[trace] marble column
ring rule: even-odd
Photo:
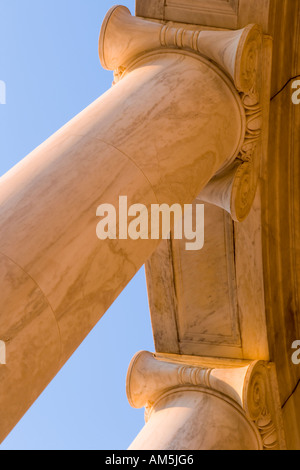
[[[259,33],[254,26],[235,33],[190,31],[179,32],[144,20],[131,17],[127,9],[119,7],[110,11],[103,24],[100,39],[100,55],[103,66],[115,70],[115,86],[71,121],[0,179],[0,333],[6,347],[6,365],[0,368],[0,441],[5,437],[87,335],[158,245],[158,240],[142,240],[118,239],[101,241],[96,237],[97,207],[101,204],[113,204],[118,210],[119,196],[128,196],[128,206],[138,202],[148,207],[154,203],[190,203],[216,174],[228,168],[237,158],[244,142],[246,129],[246,115],[240,93],[253,87],[252,78],[245,73],[244,63],[250,45]],[[181,41],[177,48],[168,45],[175,37]]]
[[[136,408],[145,407],[146,424],[128,450],[249,450],[284,449],[285,445],[278,399],[275,386],[276,380],[273,366],[260,361],[251,362],[247,361],[222,360],[171,355],[153,354],[143,351],[134,357],[129,368],[127,379],[127,394],[130,404]]]

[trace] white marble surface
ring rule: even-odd
[[[208,391],[199,391],[191,389],[179,389],[165,395],[156,402],[148,422],[129,448],[129,450],[255,450],[262,450],[262,444],[256,429],[245,418],[242,412],[231,402],[218,394]]]
[[[2,439],[40,393],[49,380],[71,355],[157,246],[158,240],[99,240],[96,235],[97,220],[96,211],[100,204],[109,203],[118,207],[119,195],[128,195],[128,204],[141,203],[148,207],[155,203],[188,203],[193,201],[201,189],[223,164],[232,159],[242,138],[243,124],[239,99],[228,79],[214,66],[207,61],[189,53],[172,51],[147,55],[128,69],[124,78],[114,87],[65,126],[0,180],[0,252],[18,266],[38,288],[51,313],[51,320],[54,324],[54,355],[38,344],[43,335],[44,324],[32,326],[32,348],[37,347],[36,359],[37,363],[27,394],[19,393],[18,414],[9,391],[15,384],[17,390],[21,390],[27,366],[26,356],[27,346],[21,342],[16,360],[12,353],[16,328],[12,328],[10,341],[7,346],[9,362],[8,367],[1,372],[2,396],[0,418],[2,425],[0,436]],[[23,310],[24,319],[29,308],[32,316],[36,316],[38,307],[30,303],[29,292],[21,290],[13,275],[8,293]],[[6,296],[0,298],[0,326],[2,332],[7,319]],[[13,308],[9,320],[21,328],[27,324]],[[9,274],[4,272],[1,286],[6,286],[5,280]],[[11,381],[6,379],[11,373]]]

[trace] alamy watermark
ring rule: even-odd
[[[6,345],[4,341],[0,341],[0,365],[5,365],[6,363]]]
[[[297,350],[293,353],[292,357],[292,361],[294,365],[300,365],[300,340],[297,340],[293,342],[292,347],[293,350]]]
[[[292,95],[292,101],[294,105],[299,105],[300,103],[300,80],[294,80],[292,84],[292,89],[295,90]]]
[[[0,80],[0,105],[5,105],[6,103],[6,83],[2,80]]]
[[[171,231],[174,239],[179,240],[185,238],[186,242],[185,246],[187,251],[197,251],[202,249],[204,245],[204,204],[198,204],[194,205],[190,204],[184,205],[183,210],[180,204],[174,204],[170,206],[166,204],[152,204],[150,210],[143,204],[134,204],[128,207],[128,200],[127,196],[119,196],[119,208],[111,204],[101,204],[97,209],[96,215],[101,218],[96,230],[97,236],[100,240],[104,240],[109,239],[113,240],[118,239],[122,240],[129,239],[136,240],[140,239],[143,240],[150,239],[154,240],[163,239],[169,239]]]
[[[292,101],[294,105],[300,105],[300,80],[294,80],[292,84],[292,89],[295,90],[292,94]],[[292,361],[294,365],[300,365],[300,340],[295,340],[292,345],[292,349],[296,351],[292,354]]]

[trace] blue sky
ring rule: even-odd
[[[98,37],[102,21],[108,9],[117,2],[109,0],[0,0],[0,79],[7,84],[7,105],[0,105],[0,176],[4,173],[111,86],[112,73],[102,70],[98,56]],[[133,410],[128,404],[125,392],[125,379],[130,360],[138,350],[154,350],[144,271],[142,269],[121,295],[66,365],[3,443],[0,450],[126,449],[144,424],[143,410]],[[135,0],[122,0],[122,4],[128,6],[133,14]]]

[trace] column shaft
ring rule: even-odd
[[[118,208],[119,196],[127,196],[129,205],[140,202],[148,207],[154,203],[191,203],[216,172],[234,158],[243,139],[243,114],[238,95],[229,79],[207,60],[185,51],[159,51],[143,56],[128,68],[125,77],[115,86],[0,179],[0,218],[1,222],[0,243],[0,289],[5,292],[0,297],[0,334],[7,347],[7,365],[0,368],[0,439],[4,438],[79,345],[157,246],[158,240],[99,240],[96,235],[96,211],[99,204],[108,203]]]
[[[162,396],[154,405],[147,423],[128,450],[261,450],[262,446],[260,437],[257,431],[234,402],[218,393],[206,389],[180,388]]]

